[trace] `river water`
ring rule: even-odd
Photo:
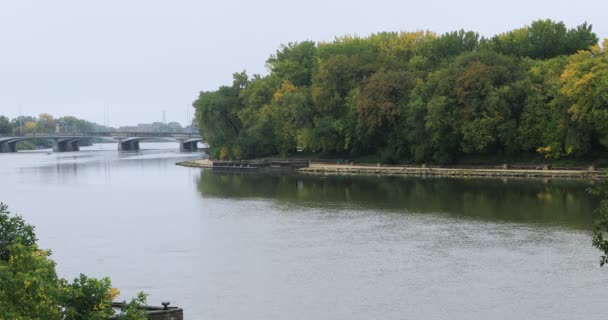
[[[141,289],[150,295],[149,304],[159,305],[164,300],[184,308],[186,319],[593,319],[603,319],[607,298],[608,270],[599,268],[599,253],[591,245],[592,210],[598,203],[584,191],[590,184],[580,181],[420,178],[407,177],[311,177],[243,175],[219,175],[206,170],[174,166],[177,161],[201,156],[177,152],[177,144],[142,144],[142,151],[136,153],[118,152],[114,144],[96,145],[71,154],[42,151],[0,154],[0,200],[34,224],[42,247],[52,249],[60,275],[72,279],[80,273],[98,277],[108,276],[126,299]]]

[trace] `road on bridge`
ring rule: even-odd
[[[143,132],[142,132],[88,132],[84,133],[63,133],[41,134],[30,134],[10,136],[0,136],[0,153],[13,152],[17,152],[17,142],[37,139],[50,140],[53,144],[53,151],[57,152],[80,151],[79,142],[84,140],[96,138],[107,139],[112,139],[118,143],[118,150],[125,151],[135,151],[140,149],[139,142],[143,140],[158,139],[169,140],[179,142],[180,146],[180,151],[185,152],[197,151],[197,143],[203,141],[202,137],[198,134],[186,133]]]

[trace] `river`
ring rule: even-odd
[[[126,299],[141,289],[150,295],[149,304],[159,305],[163,300],[184,308],[187,319],[604,319],[608,270],[599,267],[599,252],[591,246],[592,210],[598,203],[584,191],[590,185],[582,181],[469,179],[395,177],[313,177],[241,175],[219,175],[207,170],[175,166],[175,162],[201,156],[177,152],[177,144],[142,143],[140,153],[117,152],[114,144],[94,145],[72,153],[52,153],[44,150],[0,155],[0,200],[35,226],[42,247],[52,249],[60,276],[71,279],[82,273],[97,277],[109,276]]]

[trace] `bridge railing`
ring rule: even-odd
[[[184,138],[200,138],[201,136],[197,133],[179,133],[157,132],[77,132],[67,133],[64,132],[60,133],[33,133],[11,134],[0,134],[0,137],[60,137],[116,137],[169,137]]]
[[[85,133],[90,135],[115,137],[174,137],[195,138],[199,138],[201,134],[195,133],[182,133],[160,132],[93,132],[91,133]]]
[[[47,137],[51,136],[62,137],[86,136],[90,135],[87,133],[74,132],[70,133],[64,133],[66,132],[58,133],[42,133],[38,132],[36,133],[32,133],[10,134],[0,134],[0,137]]]

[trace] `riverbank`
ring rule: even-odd
[[[338,164],[318,163],[311,162],[309,167],[293,170],[297,173],[311,175],[373,175],[392,176],[396,175],[415,176],[488,177],[538,178],[581,179],[599,180],[608,178],[602,171],[590,169],[590,170],[557,170],[547,167],[540,169],[514,169],[506,167],[501,169],[483,168],[442,168],[419,166],[382,166]],[[212,168],[213,162],[207,159],[200,160],[190,160],[177,163],[179,165],[188,167],[207,168]]]
[[[207,159],[202,159],[198,160],[190,160],[178,162],[175,164],[178,165],[186,167],[205,168],[212,168],[213,162]]]
[[[553,170],[548,168],[544,170],[530,169],[517,169],[459,168],[439,168],[417,167],[393,166],[388,167],[380,166],[345,165],[331,164],[313,164],[306,168],[299,169],[298,172],[303,174],[322,175],[397,175],[420,176],[451,176],[474,177],[506,177],[529,178],[549,178],[572,179],[588,179],[597,180],[607,178],[601,171],[575,170]]]

